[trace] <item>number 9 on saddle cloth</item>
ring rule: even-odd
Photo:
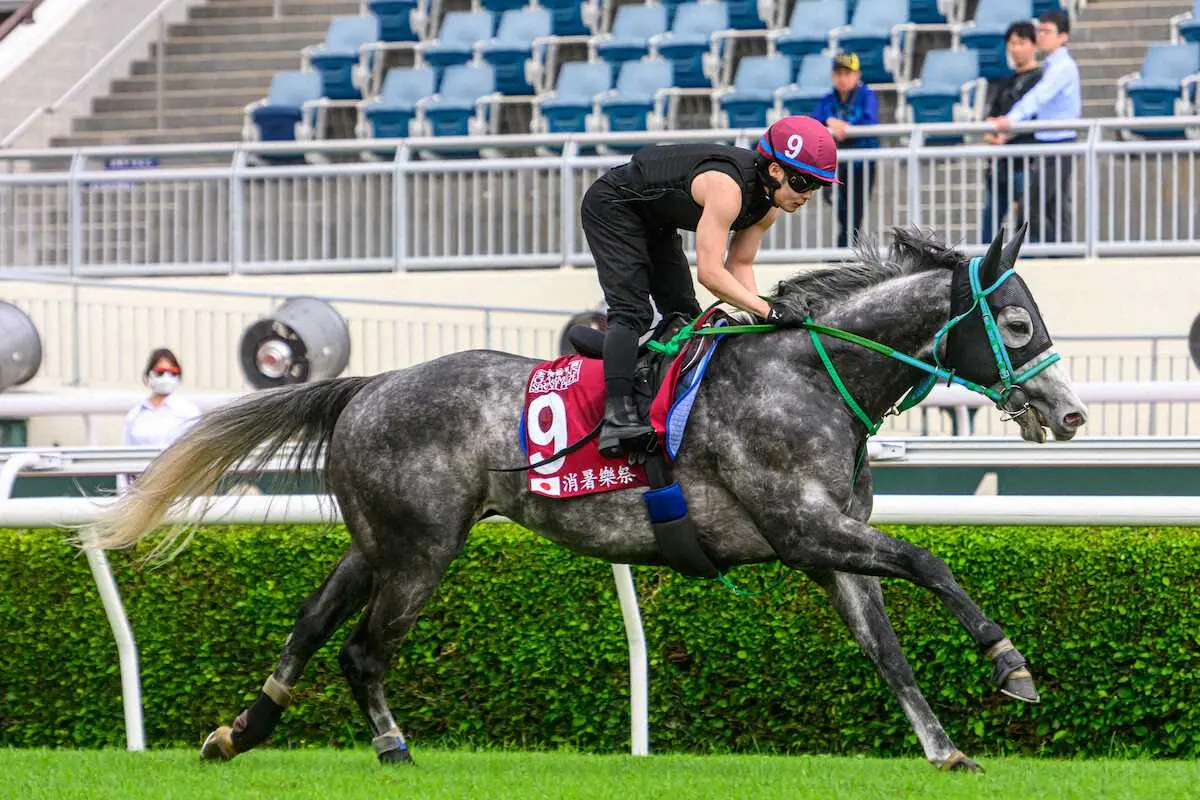
[[[521,422],[521,441],[528,457],[529,490],[537,495],[562,499],[618,489],[650,487],[643,495],[658,544],[668,565],[687,576],[717,578],[720,573],[700,547],[681,487],[670,479],[668,461],[678,454],[688,416],[701,380],[721,336],[693,337],[675,358],[650,348],[650,342],[667,343],[691,321],[681,315],[672,315],[661,321],[640,349],[633,393],[639,414],[650,421],[655,430],[640,458],[608,458],[600,454],[595,437],[604,411],[602,352],[605,333],[585,325],[572,326],[566,336],[578,353],[538,365],[531,370]],[[709,311],[695,325],[726,324],[723,312]]]

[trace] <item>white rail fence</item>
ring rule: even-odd
[[[871,522],[878,524],[1134,525],[1200,526],[1200,497],[903,496],[877,495]],[[1083,463],[1111,466],[1200,465],[1200,440],[1103,441],[1066,443],[1040,449],[1017,443],[994,443],[990,458],[1001,463],[1037,463],[1044,466]],[[10,499],[15,476],[34,467],[71,471],[72,460],[59,454],[25,451],[10,455],[0,471],[0,527],[15,528],[85,525],[96,520],[112,499],[72,498]],[[204,497],[172,510],[169,522],[219,524],[331,523],[341,520],[336,504],[329,496]],[[136,643],[104,553],[87,547],[86,554],[118,648],[128,750],[145,749]],[[649,755],[648,659],[634,582],[629,565],[613,564],[612,568],[630,653],[631,754]],[[975,442],[946,443],[940,454],[926,442],[880,442],[876,442],[870,457],[895,464],[968,463],[982,455],[970,455]],[[907,461],[909,449],[924,456]],[[153,453],[141,453],[142,468]],[[138,454],[125,453],[124,457],[138,459]],[[123,465],[135,472],[138,464]]]

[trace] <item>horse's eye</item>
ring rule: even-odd
[[[1029,333],[1030,331],[1028,324],[1023,321],[1018,320],[1011,322],[1010,327],[1014,333],[1021,334]]]

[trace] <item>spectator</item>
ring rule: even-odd
[[[1009,27],[1005,36],[1006,48],[1015,72],[998,84],[989,106],[987,117],[994,118],[1006,115],[1017,102],[1034,87],[1043,74],[1036,57],[1036,29],[1030,21],[1017,21]],[[994,236],[994,223],[1003,221],[1015,202],[1018,226],[1024,217],[1023,211],[1025,158],[1000,157],[994,160],[988,170],[985,180],[985,203],[981,228],[982,243],[989,244]],[[1011,135],[988,133],[984,138],[989,144],[1031,144],[1036,141],[1032,133]],[[994,208],[999,205],[995,220],[993,220]]]
[[[1081,115],[1081,92],[1078,66],[1066,47],[1069,37],[1069,17],[1062,10],[1052,10],[1041,14],[1036,33],[1037,45],[1044,55],[1044,74],[1034,87],[1016,102],[1007,114],[990,120],[1000,132],[1007,132],[1013,123],[1031,120],[1077,120]],[[1031,242],[1056,242],[1065,240],[1071,229],[1072,157],[1052,157],[1039,157],[1030,164],[1031,189],[1029,210]],[[1043,143],[1072,141],[1078,136],[1075,130],[1046,130],[1035,133],[1035,140]]]
[[[877,96],[862,80],[859,57],[853,53],[843,53],[834,57],[832,79],[833,89],[820,100],[812,116],[827,127],[837,142],[839,150],[879,148],[879,140],[875,137],[853,137],[849,135],[855,126],[879,125],[879,105]],[[861,226],[862,218],[875,176],[875,163],[871,161],[849,161],[841,159],[838,166],[838,179],[841,185],[834,191],[825,193],[826,202],[833,202],[839,226],[837,247],[848,247]]]
[[[151,446],[166,447],[187,429],[201,415],[197,405],[173,393],[180,385],[182,374],[180,363],[172,351],[161,347],[151,353],[143,373],[143,382],[150,388],[150,395],[129,411],[124,419],[124,444],[131,446]],[[128,484],[128,476],[118,475],[118,489],[123,492]]]

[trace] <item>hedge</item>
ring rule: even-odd
[[[1044,700],[1038,707],[1019,704],[996,693],[986,665],[952,618],[930,594],[901,581],[884,582],[889,611],[927,698],[958,745],[967,752],[1184,757],[1200,756],[1200,597],[1200,531],[1165,529],[913,528],[892,530],[944,557],[964,585],[1029,657]],[[459,744],[620,752],[629,742],[626,644],[608,564],[576,556],[515,526],[481,525],[402,647],[388,680],[392,710],[415,746]],[[740,597],[714,584],[688,580],[663,570],[637,568],[637,579],[650,653],[651,746],[656,750],[920,754],[908,721],[816,586],[797,573],[757,599]],[[165,568],[139,569],[127,553],[110,556],[140,649],[147,737],[152,747],[195,746],[216,724],[227,724],[250,702],[272,668],[301,601],[319,584],[349,541],[341,528],[249,527],[203,529],[187,552]],[[85,560],[54,531],[0,531],[0,746],[121,746],[124,740],[117,657]],[[364,744],[370,735],[338,669],[336,656],[349,626],[315,656],[275,737],[277,746]],[[738,569],[733,576],[749,586],[769,587],[782,568],[765,566]]]

